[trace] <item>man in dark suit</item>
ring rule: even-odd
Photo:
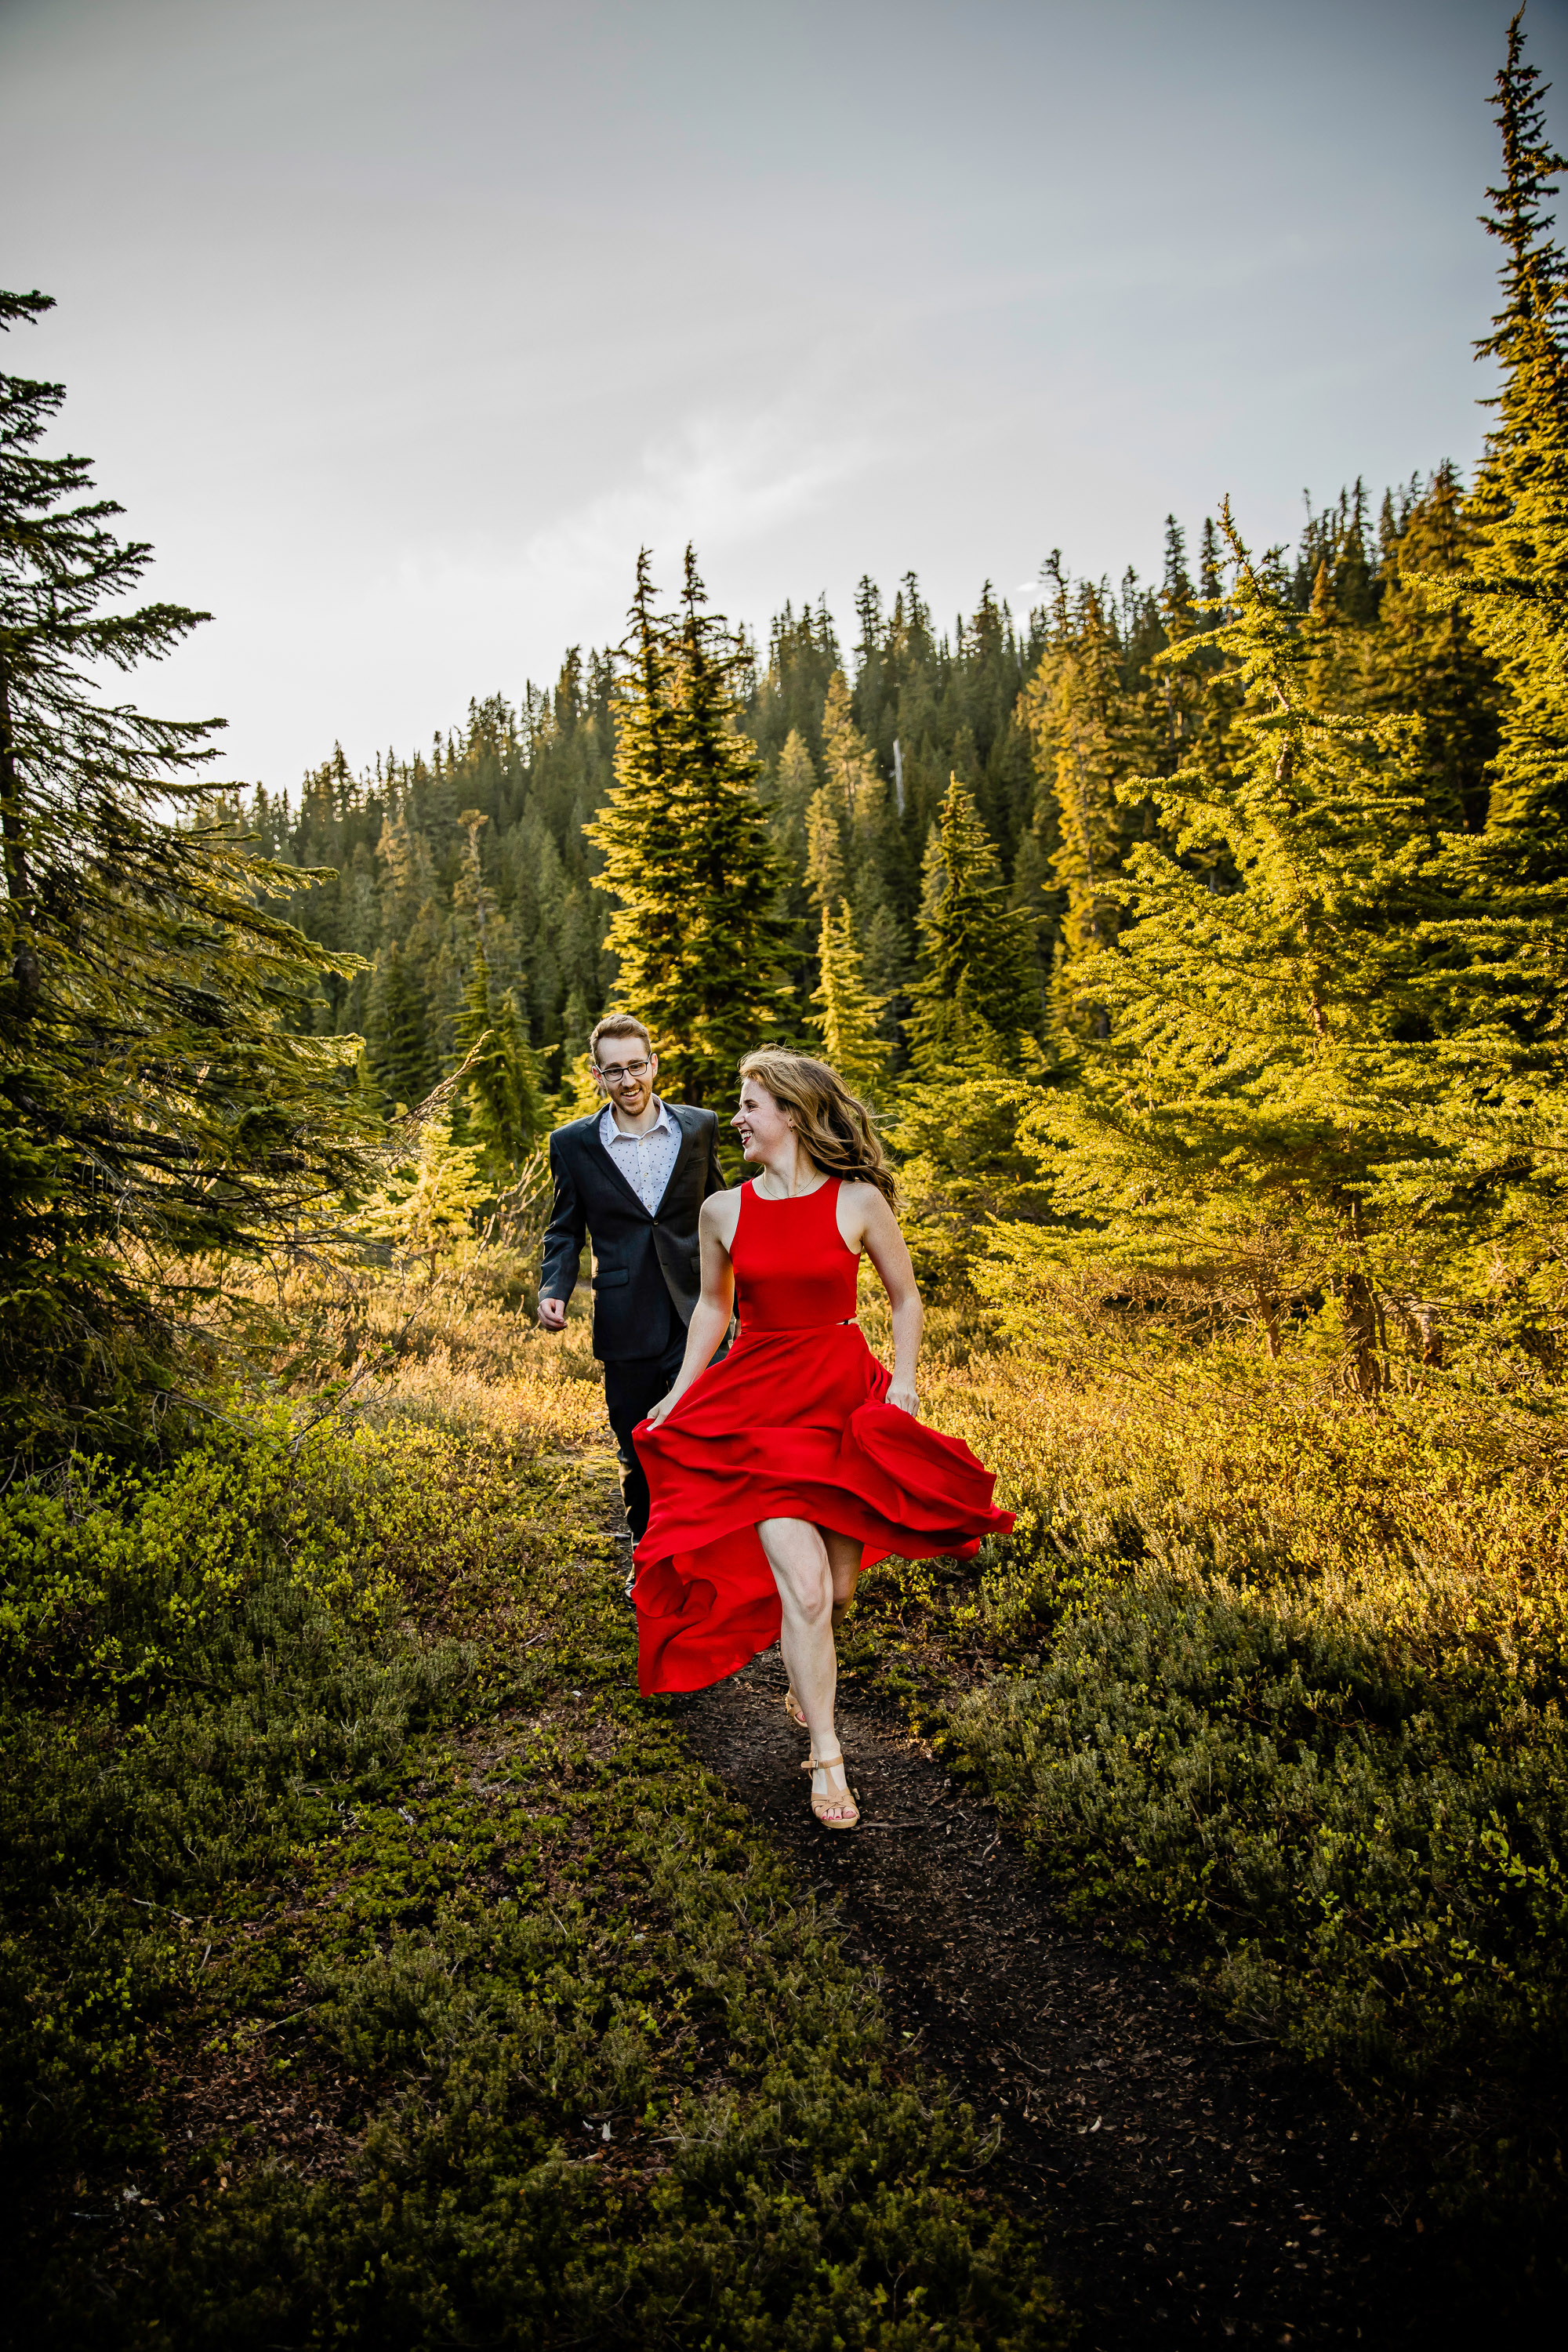
[[[538,1318],[547,1330],[563,1329],[586,1231],[593,1241],[593,1352],[605,1362],[607,1413],[618,1449],[622,1493],[635,1541],[647,1531],[649,1491],[631,1433],[672,1384],[684,1356],[687,1325],[700,1295],[698,1219],[703,1200],[727,1187],[716,1153],[717,1118],[714,1112],[662,1101],[653,1089],[658,1065],[647,1027],[627,1014],[612,1014],[595,1026],[589,1050],[606,1107],[554,1131],[549,1146],[555,1200],[544,1240]]]

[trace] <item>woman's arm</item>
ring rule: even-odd
[[[725,1236],[725,1207],[735,1199],[733,1193],[715,1194],[703,1202],[699,1218],[701,1293],[689,1324],[686,1349],[679,1374],[668,1393],[651,1409],[647,1417],[649,1425],[658,1426],[711,1360],[723,1337],[730,1320],[733,1293],[733,1271]]]
[[[895,1361],[887,1402],[912,1415],[917,1412],[916,1373],[923,1325],[923,1308],[908,1248],[890,1206],[874,1185],[856,1184],[852,1213],[860,1226],[858,1239],[846,1234],[847,1244],[869,1255],[890,1301]]]

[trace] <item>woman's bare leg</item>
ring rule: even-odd
[[[833,1603],[830,1622],[836,1633],[852,1604],[860,1571],[863,1547],[859,1540],[835,1531],[823,1529],[832,1583]]]
[[[834,1722],[837,1667],[831,1624],[834,1588],[826,1547],[817,1528],[802,1519],[778,1518],[758,1522],[758,1533],[782,1599],[781,1649],[791,1685],[809,1727],[813,1755],[837,1755],[839,1748]],[[817,1796],[843,1795],[847,1791],[842,1763],[836,1763],[812,1777]]]
[[[836,1634],[852,1605],[858,1579],[863,1548],[859,1540],[826,1528],[818,1528],[826,1549],[832,1589],[831,1629]]]

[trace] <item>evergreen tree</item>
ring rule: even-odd
[[[191,1260],[255,1250],[363,1166],[349,1125],[357,1097],[352,1062],[310,1034],[322,979],[345,966],[259,902],[285,900],[308,878],[268,862],[209,810],[191,772],[211,758],[214,722],[162,721],[98,695],[87,671],[164,656],[206,615],[169,604],[116,609],[146,571],[151,548],[113,536],[117,505],[93,496],[87,460],[35,454],[64,388],[5,373],[0,382],[0,1415],[14,1444],[32,1426],[114,1411],[116,1381],[157,1380],[168,1359],[170,1299],[195,1283]],[[53,305],[38,294],[0,296],[0,327],[36,321]]]
[[[916,1066],[929,1074],[974,1050],[1011,1051],[1021,1034],[1037,1029],[1043,1015],[1027,922],[1009,907],[994,845],[982,824],[970,792],[953,777],[929,844],[919,926],[922,970],[912,992],[915,1003],[909,1028]]]
[[[1157,640],[1145,654],[1140,666],[1142,680],[1149,690],[1143,730],[1152,761],[1161,774],[1173,774],[1182,765],[1188,747],[1203,719],[1202,670],[1191,664],[1182,670],[1157,661],[1158,653],[1194,634],[1202,626],[1202,607],[1186,567],[1185,536],[1173,516],[1166,516],[1163,574],[1157,604]]]
[[[617,995],[654,1030],[671,1088],[693,1101],[718,1100],[731,1087],[739,1056],[758,1039],[778,1033],[788,1018],[782,974],[788,952],[787,925],[777,903],[781,880],[758,791],[755,747],[741,730],[737,677],[750,659],[718,616],[710,616],[693,551],[688,548],[679,621],[655,621],[645,566],[640,567],[634,673],[623,702],[616,789],[601,816],[585,830],[605,859],[595,883],[617,898],[607,941],[621,960]]]
[[[812,1001],[820,1010],[811,1016],[811,1025],[821,1033],[823,1055],[854,1093],[873,1103],[879,1099],[888,1081],[889,1045],[879,1034],[879,1023],[885,1009],[885,1000],[870,992],[848,902],[841,898],[837,907],[823,906],[818,950],[820,982]]]
[[[899,1087],[886,1132],[898,1155],[900,1188],[904,1199],[906,1235],[920,1278],[949,1286],[969,1283],[977,1260],[992,1244],[998,1219],[1006,1219],[1011,1235],[1027,1232],[1049,1214],[1048,1195],[1042,1182],[1038,1154],[1025,1123],[1044,1072],[1025,1044],[1012,1066],[999,1066],[994,1040],[982,1039],[958,1050],[952,1060],[910,1076]]]
[[[901,926],[886,902],[876,905],[862,937],[864,975],[868,988],[882,1008],[877,1024],[883,1038],[896,1047],[902,1017],[909,1008],[908,988],[910,977],[910,954]]]
[[[1065,583],[1058,581],[1051,643],[1024,696],[1024,709],[1046,765],[1059,814],[1061,842],[1054,864],[1068,900],[1062,940],[1068,960],[1113,939],[1120,917],[1115,881],[1121,866],[1121,828],[1115,788],[1130,764],[1122,754],[1120,648],[1100,596],[1089,583],[1079,588],[1075,609],[1070,609]]]
[[[1128,859],[1131,924],[1095,954],[1091,982],[1109,1015],[1104,1035],[1079,1041],[1076,1087],[1046,1096],[1033,1116],[1058,1210],[1079,1225],[1079,1242],[1016,1234],[1002,1254],[1010,1269],[1107,1252],[1122,1285],[1152,1282],[1258,1316],[1271,1354],[1279,1346],[1281,1300],[1329,1290],[1347,1378],[1368,1394],[1381,1384],[1384,1309],[1451,1282],[1481,1235],[1504,1234],[1531,1187],[1552,1189],[1549,1154],[1531,1164],[1527,1135],[1552,1073],[1483,1008],[1472,1017],[1469,970],[1499,936],[1485,911],[1444,896],[1425,808],[1417,721],[1325,709],[1312,689],[1339,667],[1330,638],[1344,630],[1323,580],[1310,614],[1298,614],[1288,577],[1250,562],[1225,513],[1237,573],[1215,642],[1246,696],[1223,761],[1200,745],[1173,779],[1130,780],[1124,794],[1153,790],[1172,847],[1141,843]],[[1221,844],[1235,887],[1216,893],[1183,858],[1190,847]],[[1190,637],[1162,658],[1184,663],[1204,653],[1205,639]]]
[[[807,881],[815,905],[824,912],[846,897],[851,905],[862,938],[889,902],[885,870],[894,852],[889,838],[893,820],[875,753],[856,723],[848,682],[840,670],[829,681],[823,714],[821,781],[807,811]]]
[[[855,606],[859,629],[855,650],[855,678],[854,709],[858,723],[864,726],[873,745],[877,740],[886,685],[883,656],[887,631],[881,592],[868,575],[862,575],[855,590]]]
[[[464,1062],[471,1065],[466,1088],[466,1134],[454,1133],[458,1141],[474,1140],[497,1172],[517,1171],[543,1125],[542,1108],[524,1023],[511,991],[494,1003],[487,961],[482,948],[476,952],[457,1030],[457,1047]]]
[[[627,651],[628,671],[616,702],[616,786],[595,821],[584,831],[603,856],[603,867],[594,882],[616,898],[605,944],[618,959],[619,995],[663,1034],[668,1029],[668,976],[680,971],[685,928],[686,851],[678,807],[679,768],[672,688],[674,659],[669,622],[657,613],[649,552],[639,551]]]
[[[1324,572],[1337,611],[1349,623],[1365,626],[1376,616],[1382,586],[1368,548],[1368,502],[1364,484],[1359,478],[1352,489],[1342,489],[1337,501],[1321,512],[1314,512],[1309,499],[1307,521],[1297,557],[1293,584],[1294,601],[1304,609],[1310,604]]]
[[[485,1169],[482,1150],[457,1139],[449,1117],[443,1113],[428,1118],[419,1129],[416,1158],[365,1202],[363,1214],[363,1230],[392,1241],[406,1255],[424,1260],[427,1281],[434,1284],[443,1261],[473,1238],[479,1219],[494,1197],[492,1175]]]
[[[1497,101],[1505,166],[1504,184],[1487,192],[1493,208],[1484,224],[1503,247],[1502,306],[1479,352],[1500,364],[1497,415],[1469,507],[1476,537],[1473,570],[1448,584],[1483,655],[1494,665],[1504,690],[1485,835],[1469,861],[1511,905],[1562,912],[1568,871],[1568,355],[1563,345],[1568,279],[1563,248],[1552,236],[1549,198],[1567,163],[1547,142],[1540,73],[1523,62],[1522,8],[1512,20]]]
[[[395,937],[376,959],[370,990],[367,1045],[371,1072],[378,1089],[398,1114],[416,1108],[437,1086],[438,1075],[425,993],[400,941]]]
[[[797,615],[788,601],[771,625],[767,664],[757,684],[748,714],[748,727],[766,762],[774,763],[790,734],[797,734],[814,761],[821,752],[821,719],[828,681],[841,659],[836,631],[824,600],[814,608],[808,602]]]
[[[488,812],[478,808],[466,808],[457,820],[467,841],[467,851],[460,860],[458,875],[452,889],[453,910],[472,920],[482,949],[484,943],[487,910],[487,894],[479,849],[480,835],[489,821]]]
[[[1150,739],[1140,698],[1124,686],[1122,652],[1113,614],[1098,589],[1082,583],[1072,599],[1058,570],[1048,642],[1020,700],[1020,712],[1034,739],[1037,772],[1056,812],[1058,843],[1051,861],[1064,904],[1053,992],[1058,1027],[1102,1024],[1103,1011],[1082,992],[1081,975],[1093,951],[1113,940],[1121,919],[1120,878],[1131,827],[1118,795],[1122,780],[1152,764],[1158,746]]]
[[[921,1279],[961,1286],[996,1216],[1026,1219],[1040,1202],[1038,1171],[1019,1133],[1020,1118],[1043,1071],[1033,1034],[1042,1028],[1044,1011],[1028,916],[1009,906],[996,850],[967,791],[954,776],[928,842],[919,926],[924,970],[915,984],[909,1028],[913,1070],[900,1088],[889,1134],[900,1158],[900,1186],[908,1203],[907,1235]]]
[[[810,886],[809,813],[817,790],[816,770],[804,734],[793,727],[784,741],[771,776],[764,770],[760,787],[769,815],[769,835],[780,876],[780,905],[792,947],[787,976],[790,992],[796,1003],[807,1000],[817,977],[813,948],[818,919]]]
[[[1396,513],[1392,498],[1385,498],[1381,529],[1380,592],[1376,624],[1365,635],[1361,654],[1363,706],[1374,711],[1415,713],[1421,721],[1426,803],[1432,824],[1445,830],[1479,832],[1488,813],[1489,763],[1497,753],[1500,698],[1494,665],[1479,647],[1467,615],[1449,595],[1431,593],[1432,583],[1456,583],[1473,562],[1477,530],[1465,509],[1458,469],[1445,463],[1418,491],[1414,485]]]
[[[808,870],[808,812],[817,786],[816,772],[807,743],[798,730],[792,728],[780,752],[768,796],[773,811],[771,829],[774,849],[782,869],[796,880]]]
[[[838,902],[847,891],[849,877],[845,824],[838,805],[839,795],[832,785],[824,783],[814,793],[806,814],[806,852],[805,873],[808,890],[815,906],[824,910]]]
[[[1169,512],[1165,518],[1163,567],[1160,601],[1167,635],[1172,638],[1189,633],[1190,619],[1195,593],[1187,568],[1185,535],[1175,516]]]

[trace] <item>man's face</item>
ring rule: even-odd
[[[595,1051],[599,1086],[622,1113],[630,1118],[638,1117],[650,1102],[658,1061],[637,1034],[602,1036]]]

